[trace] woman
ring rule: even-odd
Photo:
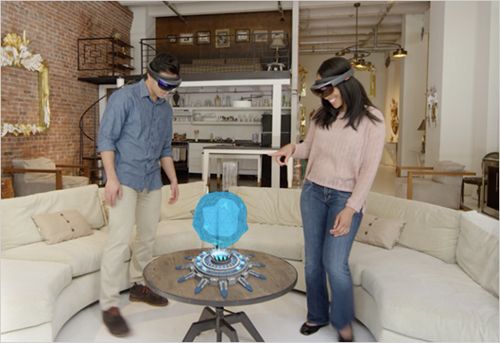
[[[311,88],[312,92],[321,97],[322,104],[312,117],[309,131],[303,144],[289,144],[269,156],[276,156],[277,163],[284,166],[290,157],[309,159],[301,196],[301,207],[305,244],[305,269],[308,313],[306,322],[302,325],[300,332],[305,335],[313,334],[330,322],[339,332],[339,342],[352,341],[353,337],[351,322],[355,319],[353,306],[352,282],[348,262],[348,257],[364,211],[365,201],[376,174],[381,157],[385,139],[385,126],[383,114],[373,106],[360,82],[353,77],[354,70],[346,59],[339,57],[334,57],[323,62],[317,73],[317,80]],[[330,286],[331,299],[329,305],[326,276]]]

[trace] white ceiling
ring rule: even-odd
[[[301,53],[336,51],[356,44],[356,14],[355,1],[299,1],[299,48]],[[423,14],[430,8],[430,1],[361,1],[358,10],[358,45],[365,44],[363,49],[370,51],[370,47],[382,48],[389,46],[394,46],[401,36],[403,16],[407,14]],[[179,14],[189,21],[189,15],[200,15],[268,11],[275,11],[279,14],[279,1],[194,1],[172,1],[168,2]],[[167,17],[178,16],[162,1],[118,1],[125,6],[146,6],[148,15],[155,17]],[[280,1],[283,10],[292,10],[292,1]]]

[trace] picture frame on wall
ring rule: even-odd
[[[250,30],[248,29],[236,29],[235,32],[236,36],[235,37],[235,42],[238,43],[245,43],[250,41]]]
[[[175,44],[177,41],[177,36],[175,35],[168,35],[167,38],[167,42],[171,44]]]
[[[179,44],[184,45],[193,45],[194,43],[194,37],[192,33],[180,33],[179,36]]]
[[[254,29],[254,41],[257,42],[268,42],[268,35],[269,31],[268,30],[258,29]]]
[[[226,48],[230,47],[230,38],[229,33],[230,35],[230,30],[228,29],[219,29],[215,31],[216,38],[215,36],[215,47],[218,48]]]
[[[210,44],[211,42],[211,38],[210,36],[211,32],[209,31],[198,31],[197,34],[197,44],[199,45],[203,45]]]

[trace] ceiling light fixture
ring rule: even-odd
[[[358,51],[358,9],[360,5],[360,3],[355,3],[354,6],[356,9],[356,35],[355,50],[354,57],[349,60],[352,66],[357,70],[363,71],[366,70],[371,70],[373,67],[370,62],[367,63],[364,58],[369,56],[370,54],[369,52],[365,51]]]
[[[402,57],[406,57],[407,55],[407,51],[400,47],[400,48],[396,50],[393,54],[393,57],[399,58]]]
[[[355,45],[350,46],[336,52],[334,56],[345,56],[345,55],[353,52],[354,56],[348,60],[356,70],[365,71],[375,72],[375,67],[372,63],[365,60],[366,57],[370,56],[370,52],[362,50],[358,50],[358,8],[360,7],[360,3],[355,3],[354,6],[356,9],[356,22]],[[398,58],[407,56],[407,51],[402,48],[400,44],[393,44],[398,46],[398,49],[394,52],[392,56]],[[375,50],[378,48],[377,43],[377,31],[375,27],[375,41],[374,45],[371,49]],[[349,50],[354,47],[353,51]],[[385,48],[389,50],[389,47]]]

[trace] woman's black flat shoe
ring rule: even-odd
[[[312,325],[314,326],[307,325],[307,322],[303,324],[300,330],[300,333],[307,336],[315,333],[321,328],[328,325],[329,324],[321,325]]]
[[[338,332],[339,336],[339,338],[338,342],[353,342],[354,337],[352,336],[350,340],[347,340],[343,338],[340,334],[340,332]]]

